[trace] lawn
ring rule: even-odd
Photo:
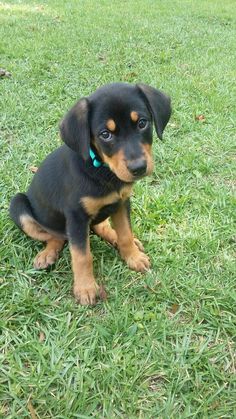
[[[1,157],[0,268],[1,344],[0,361],[0,418],[128,418],[236,418],[235,337],[236,333],[235,242],[235,147],[236,1],[192,0],[69,1],[19,1],[0,2],[0,66],[11,73],[11,77],[0,77],[1,124],[0,153]],[[76,305],[71,294],[72,280],[69,251],[67,245],[58,263],[49,271],[34,271],[32,260],[43,244],[31,240],[22,234],[8,218],[9,199],[18,191],[25,191],[33,175],[31,167],[38,166],[44,157],[61,143],[58,131],[58,122],[77,99],[94,91],[98,86],[111,81],[143,82],[162,89],[172,97],[173,113],[162,142],[155,137],[154,145],[156,166],[152,176],[136,184],[132,216],[135,233],[142,241],[152,261],[152,270],[145,275],[137,274],[126,267],[115,250],[93,235],[91,239],[96,279],[106,287],[109,299],[92,308]]]

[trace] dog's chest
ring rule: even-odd
[[[115,212],[118,207],[120,203],[124,202],[131,196],[132,190],[132,186],[128,185],[123,187],[119,192],[116,191],[112,192],[105,196],[101,197],[89,197],[89,196],[81,198],[81,202],[88,215],[93,219],[94,219],[103,213],[108,215],[106,215],[105,219],[111,214]]]

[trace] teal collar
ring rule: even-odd
[[[91,148],[90,147],[89,153],[94,167],[98,168],[102,166],[108,167],[108,165],[100,161],[99,158]]]

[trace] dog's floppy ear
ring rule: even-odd
[[[171,102],[169,97],[159,90],[156,89],[145,84],[136,84],[141,93],[151,113],[154,120],[156,132],[158,136],[162,141],[162,135],[165,128],[170,118],[171,112]]]
[[[82,157],[87,160],[89,156],[90,138],[89,115],[89,103],[87,98],[83,98],[75,104],[65,116],[60,125],[60,130],[61,136],[63,140],[70,148],[78,153]]]

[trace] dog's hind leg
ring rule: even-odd
[[[117,246],[117,235],[115,231],[111,226],[108,219],[106,219],[106,220],[100,223],[93,226],[92,225],[92,230],[99,236],[103,239],[105,240],[115,247]]]
[[[30,237],[34,239],[42,241],[47,241],[53,236],[49,233],[35,220],[30,203],[26,194],[22,193],[18,193],[11,200],[9,212],[12,219],[20,229],[21,229]]]
[[[112,246],[117,247],[117,242],[118,240],[116,231],[112,228],[107,218],[106,220],[96,225],[92,226],[92,229],[96,235],[100,236],[103,239],[110,243]],[[144,248],[142,244],[138,239],[134,237],[134,242],[137,247],[140,251],[144,252]]]
[[[60,250],[64,247],[65,240],[58,238],[52,234],[46,231],[35,219],[33,215],[30,203],[26,195],[22,193],[19,193],[13,197],[10,206],[10,213],[11,217],[16,224],[20,228],[30,237],[34,239],[46,242],[46,246],[44,250],[38,253],[34,261],[34,267],[37,269],[44,269],[53,264],[58,259]]]
[[[47,240],[47,243],[45,249],[38,253],[35,259],[34,260],[34,267],[37,269],[44,269],[54,264],[58,258],[59,257],[59,253],[63,247],[65,242],[63,239],[59,239],[55,238],[52,237],[51,239]]]

